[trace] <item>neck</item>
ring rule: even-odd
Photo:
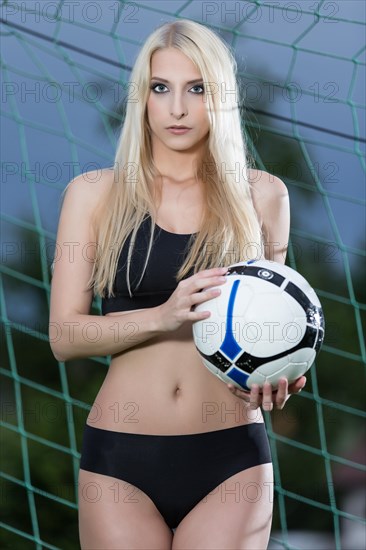
[[[192,181],[196,181],[196,168],[201,164],[204,150],[204,143],[199,143],[190,149],[182,151],[169,149],[160,141],[152,139],[152,154],[157,171],[157,175],[167,182],[178,184],[182,182]]]

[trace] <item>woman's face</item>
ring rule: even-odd
[[[201,74],[189,58],[175,48],[167,48],[155,52],[151,59],[151,71],[150,92],[147,103],[147,114],[150,127],[152,140],[158,140],[170,149],[183,151],[202,144],[209,131],[209,124],[204,97],[204,91]],[[173,125],[183,125],[191,128],[188,132],[179,135],[170,132],[167,128]]]

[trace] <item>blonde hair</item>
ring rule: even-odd
[[[158,49],[177,48],[192,61],[200,72],[203,80],[205,104],[208,112],[209,131],[204,153],[195,170],[196,179],[200,178],[204,186],[205,206],[200,231],[190,241],[190,250],[176,276],[177,283],[189,273],[213,267],[225,266],[235,262],[257,257],[263,257],[263,237],[259,221],[252,200],[248,178],[248,157],[240,115],[236,79],[237,64],[230,50],[215,32],[200,24],[189,20],[180,20],[159,26],[147,39],[142,47],[136,60],[130,78],[137,98],[128,102],[115,156],[114,169],[114,180],[106,200],[95,213],[95,225],[97,234],[98,252],[87,288],[93,287],[95,294],[113,296],[113,283],[116,274],[119,252],[132,231],[127,260],[127,286],[131,298],[130,271],[133,246],[139,226],[147,215],[151,216],[151,232],[144,267],[136,287],[137,289],[145,272],[153,241],[156,213],[155,198],[161,198],[161,190],[151,184],[160,176],[153,160],[146,109],[150,89],[151,67],[151,57]]]

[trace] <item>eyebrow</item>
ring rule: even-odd
[[[170,83],[169,80],[167,80],[163,78],[155,76],[153,76],[152,75],[151,80],[159,80],[166,83]],[[187,81],[187,84],[193,84],[198,82],[202,82],[203,80],[202,78],[198,78],[193,80]]]

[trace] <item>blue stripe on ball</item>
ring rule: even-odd
[[[234,381],[236,382],[246,390],[250,391],[250,390],[246,384],[247,380],[250,376],[248,375],[239,369],[234,366],[233,367],[230,371],[231,372],[226,372],[226,376],[230,378]]]
[[[227,311],[226,326],[226,331],[224,339],[219,349],[230,359],[233,361],[240,351],[243,351],[240,346],[235,339],[233,332],[232,324],[233,318],[233,313],[235,298],[240,283],[240,279],[233,282],[228,303]]]

